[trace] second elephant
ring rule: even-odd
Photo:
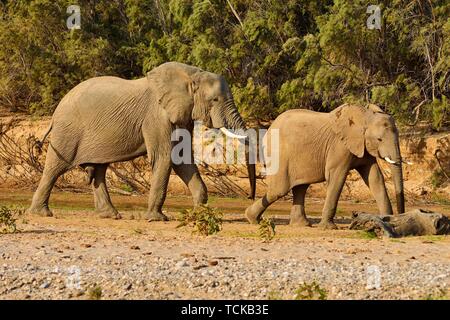
[[[400,214],[404,212],[404,196],[402,170],[402,160],[399,147],[398,131],[392,117],[382,111],[378,106],[372,105],[365,107],[350,105],[342,105],[330,113],[323,113],[300,109],[288,111],[282,114],[273,122],[266,135],[270,137],[276,129],[279,135],[279,160],[277,172],[267,176],[268,191],[264,196],[246,209],[246,216],[250,223],[257,223],[268,206],[292,190],[293,200],[290,223],[294,225],[309,226],[310,224],[306,216],[304,202],[306,192],[310,184],[327,181],[327,194],[319,226],[325,229],[333,229],[337,226],[333,223],[338,201],[348,173],[352,169],[356,169],[370,189],[377,203],[379,211],[384,214],[392,214],[391,204],[385,186],[383,176],[377,162],[377,157],[390,163],[397,201],[397,209]],[[266,147],[269,154],[273,151],[269,143]]]

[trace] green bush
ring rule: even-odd
[[[327,298],[327,291],[323,288],[315,281],[314,281],[310,283],[304,283],[296,290],[294,299],[297,300],[326,300]]]
[[[23,215],[24,211],[22,208],[16,207],[0,206],[0,232],[3,233],[13,233],[17,231],[17,229],[16,222],[19,216]]]
[[[193,208],[195,209],[186,209],[181,212],[178,219],[180,223],[177,228],[185,226],[189,226],[193,228],[193,232],[198,233],[205,236],[211,235],[219,232],[222,227],[222,223],[223,213],[218,210],[219,209],[212,208],[207,205],[204,205]]]
[[[274,219],[263,217],[259,224],[259,234],[260,238],[264,240],[264,242],[268,242],[272,240],[275,236],[276,233],[275,228],[275,224],[273,220]]]

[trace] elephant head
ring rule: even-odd
[[[181,127],[189,126],[194,121],[200,121],[209,128],[215,128],[220,129],[228,136],[232,138],[246,139],[246,159],[248,172],[250,183],[250,198],[254,199],[256,184],[255,164],[250,163],[248,143],[249,141],[248,137],[235,134],[232,130],[246,130],[246,126],[239,113],[236,106],[230,89],[224,77],[195,67],[175,62],[170,62],[161,65],[151,71],[146,75],[156,93],[159,105],[165,110],[172,124]]]
[[[402,169],[402,161],[399,144],[399,135],[393,118],[384,112],[376,105],[371,104],[366,108],[350,105],[343,105],[332,112],[334,122],[333,129],[344,143],[351,153],[361,159],[366,152],[372,156],[383,159],[390,164],[396,194],[397,206],[397,210],[399,214],[405,212],[404,199],[404,193]]]

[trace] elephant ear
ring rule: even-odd
[[[194,104],[194,94],[196,86],[192,76],[197,70],[197,68],[192,67],[178,63],[166,63],[149,72],[146,77],[150,83],[150,85],[154,90],[159,105],[166,111],[171,123],[181,126],[185,126],[191,122],[192,118],[192,112]]]
[[[367,108],[373,112],[376,113],[385,113],[380,107],[374,104],[368,104]]]
[[[365,149],[365,131],[366,125],[365,116],[365,112],[362,107],[349,105],[342,105],[331,112],[333,120],[333,130],[349,150],[353,154],[359,158],[363,157]]]

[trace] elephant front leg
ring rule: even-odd
[[[387,215],[392,215],[393,213],[391,205],[386,189],[383,176],[379,167],[375,159],[371,163],[365,166],[357,168],[357,170],[363,179],[365,183],[369,188],[376,201],[380,214]]]
[[[304,226],[311,226],[311,224],[307,218],[305,211],[305,207],[304,204],[306,192],[309,186],[310,185],[300,185],[292,188],[293,198],[293,205],[291,209],[290,218],[290,225],[303,227]]]
[[[253,224],[257,224],[261,221],[261,217],[264,212],[267,208],[269,206],[274,202],[283,196],[285,195],[283,194],[276,194],[269,192],[268,192],[260,199],[256,201],[250,206],[246,209],[245,214],[246,217],[249,222]]]
[[[318,226],[322,229],[338,229],[334,221],[334,217],[336,212],[338,201],[344,185],[347,176],[348,170],[337,169],[334,172],[330,172],[328,181],[327,193],[324,207],[322,213],[322,217],[321,221]]]
[[[109,218],[120,219],[121,216],[112,203],[107,189],[106,182],[106,171],[109,164],[102,164],[100,165],[95,165],[94,168],[92,187],[94,196],[94,200],[96,211],[100,216],[102,218]]]
[[[167,159],[157,159],[153,166],[152,171],[151,185],[150,189],[148,210],[146,216],[149,222],[154,221],[168,221],[168,217],[162,213],[162,207],[165,200],[171,169],[171,164],[170,157]]]
[[[191,193],[193,198],[194,206],[198,206],[207,203],[208,198],[207,193],[207,189],[201,177],[197,167],[195,164],[181,164],[179,165],[173,165],[173,168],[176,173],[183,181],[189,189]]]

